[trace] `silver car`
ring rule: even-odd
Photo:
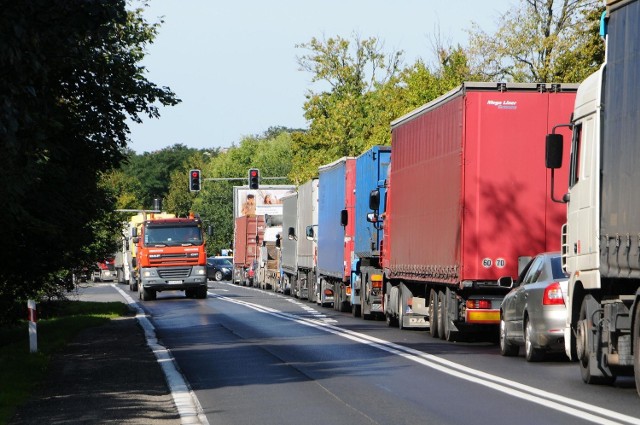
[[[525,347],[525,357],[527,361],[539,361],[544,359],[546,353],[553,352],[564,352],[564,330],[567,312],[565,301],[567,293],[568,277],[562,269],[560,252],[540,253],[530,261],[520,274],[517,282],[512,282],[512,289],[503,300],[500,313],[500,351],[503,356],[518,356],[520,345]]]

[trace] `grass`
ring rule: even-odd
[[[24,321],[14,326],[4,326],[0,328],[0,424],[6,424],[15,412],[16,408],[25,402],[47,374],[51,356],[73,340],[80,331],[90,327],[103,325],[113,318],[126,315],[129,307],[119,302],[107,302],[56,301],[37,306],[39,318],[37,323],[38,353],[30,353],[28,326],[28,322]]]

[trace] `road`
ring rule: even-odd
[[[501,357],[497,345],[487,342],[447,342],[432,338],[427,332],[389,328],[384,321],[367,321],[279,294],[217,282],[211,283],[207,300],[186,299],[181,292],[159,292],[157,301],[143,303],[144,308],[151,316],[161,343],[170,350],[199,401],[210,424],[416,424],[467,424],[471,423],[518,424],[640,423],[640,404],[632,378],[623,380],[613,387],[583,385],[577,364],[557,359],[540,363],[527,363],[522,356],[514,358]]]

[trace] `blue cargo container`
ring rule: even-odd
[[[344,157],[332,163],[319,167],[318,226],[318,278],[320,286],[320,298],[318,302],[323,305],[333,304],[335,309],[342,311],[350,309],[349,298],[350,287],[348,287],[350,268],[347,263],[352,256],[353,248],[353,218],[349,214],[353,208],[353,187],[355,180],[355,158]]]
[[[375,314],[382,315],[382,270],[379,263],[380,247],[382,239],[382,227],[374,221],[367,220],[367,215],[372,212],[369,207],[369,198],[372,190],[378,189],[380,194],[380,204],[379,211],[384,211],[385,190],[383,182],[386,178],[391,159],[391,146],[375,146],[356,158],[355,207],[354,219],[355,223],[355,237],[354,250],[355,256],[351,264],[351,307],[354,315],[369,319]]]

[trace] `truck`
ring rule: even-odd
[[[253,286],[259,255],[260,241],[264,240],[265,222],[264,215],[247,215],[235,218],[234,230],[233,265],[232,281],[235,284],[246,286]]]
[[[391,146],[374,146],[356,158],[355,203],[354,219],[355,225],[354,251],[355,257],[352,262],[351,277],[351,306],[354,317],[362,316],[366,320],[383,315],[382,304],[382,278],[383,272],[380,262],[380,247],[382,243],[382,228],[379,222],[373,222],[367,219],[367,214],[370,213],[369,196],[371,191],[379,189],[379,196],[382,202],[378,207],[384,210],[384,196],[385,192],[384,183],[391,160]]]
[[[318,252],[318,281],[320,296],[318,303],[322,305],[333,305],[334,309],[343,312],[350,311],[350,301],[351,295],[350,276],[351,262],[353,258],[354,219],[355,157],[343,157],[329,164],[319,167],[318,200],[318,234],[317,238]]]
[[[282,231],[282,215],[273,215],[265,214],[265,226],[264,237],[260,240],[259,255],[257,266],[257,272],[255,278],[254,286],[264,289],[278,290],[281,279],[280,267],[281,257],[281,251],[280,242]]]
[[[234,248],[234,263],[233,282],[237,284],[241,283],[259,286],[265,288],[269,286],[273,288],[279,285],[280,280],[279,271],[279,248],[276,249],[276,236],[282,234],[282,197],[296,190],[294,185],[260,185],[258,189],[251,189],[247,186],[234,186],[233,190],[234,204],[234,247],[239,247],[241,252]],[[260,217],[261,222],[260,229],[247,227],[249,222],[237,219],[243,217]],[[253,233],[253,242],[247,238]],[[256,236],[260,237],[256,244],[255,240]]]
[[[388,324],[402,328],[428,327],[431,335],[450,341],[473,335],[497,340],[502,299],[509,289],[500,279],[506,276],[517,277],[520,265],[539,252],[559,249],[558,233],[563,220],[563,209],[549,199],[546,169],[534,165],[544,160],[544,148],[539,141],[551,129],[551,125],[571,111],[577,84],[547,84],[467,82],[392,122],[392,161],[386,182],[386,204],[382,214],[379,209],[380,191],[376,189],[370,195],[372,211],[369,219],[383,223],[383,242],[380,255],[383,271],[383,311]]]
[[[142,225],[149,217],[158,218],[176,218],[175,214],[154,211],[153,216],[149,215],[152,212],[148,210],[126,210],[126,212],[138,211],[136,215],[130,216],[128,221],[123,222],[121,238],[119,249],[115,255],[115,266],[118,283],[128,284],[131,292],[138,292],[139,271],[137,266],[136,251],[136,245],[133,241],[134,234],[140,234]]]
[[[282,246],[282,259],[283,281],[290,286],[291,295],[298,298],[316,302],[317,284],[317,242],[314,236],[307,237],[307,228],[317,228],[318,218],[318,179],[314,178],[301,185],[297,191],[283,198],[283,233],[281,242]]]
[[[136,246],[136,264],[138,281],[139,297],[144,301],[155,300],[157,292],[172,290],[179,290],[184,291],[187,297],[203,299],[207,297],[206,251],[203,235],[202,221],[192,213],[189,217],[179,218],[166,218],[156,217],[153,213],[148,215],[140,225],[132,228],[132,241]]]
[[[563,161],[563,136],[554,130],[546,139],[546,166],[553,171],[568,169],[568,189],[565,194],[555,191],[553,199],[566,205],[566,222],[562,228],[561,247],[563,266],[569,275],[567,302],[567,321],[564,333],[566,355],[578,362],[583,381],[590,384],[610,384],[619,376],[634,376],[637,389],[640,395],[640,266],[640,170],[637,165],[640,160],[640,130],[640,86],[637,77],[640,73],[640,1],[607,0],[604,18],[601,22],[601,33],[605,38],[605,61],[598,71],[586,78],[579,87],[573,112],[558,123],[557,131],[571,117],[568,127],[572,130],[571,151],[567,161]]]

